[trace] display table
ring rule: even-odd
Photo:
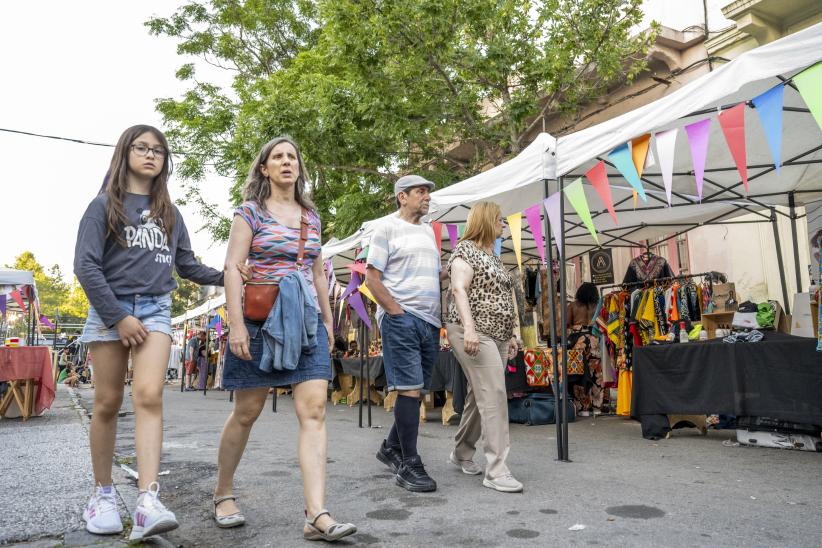
[[[633,349],[633,363],[632,416],[680,414],[721,414],[739,416],[765,417],[800,423],[822,424],[822,354],[816,353],[816,340],[774,332],[765,332],[765,339],[756,343],[724,343],[718,340],[680,344],[651,345]]]
[[[45,347],[16,347],[12,348],[0,348],[0,381],[8,382],[9,386],[0,404],[0,416],[4,417],[13,400],[21,411],[23,419],[27,420],[32,414],[37,415],[41,414],[43,410],[50,407],[55,397],[55,386],[49,349]]]

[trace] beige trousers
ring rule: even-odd
[[[472,460],[476,449],[476,444],[481,435],[484,439],[484,451],[487,463],[485,477],[492,480],[510,473],[505,461],[510,450],[507,394],[505,386],[504,367],[507,361],[508,341],[500,342],[479,333],[480,347],[477,356],[469,356],[464,351],[464,330],[462,326],[454,323],[448,323],[446,329],[451,346],[468,380],[469,386],[459,427],[455,439],[455,457],[459,460]]]

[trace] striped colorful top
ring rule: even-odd
[[[296,269],[300,229],[286,226],[278,222],[266,209],[261,207],[254,202],[249,201],[243,203],[235,210],[234,215],[239,216],[250,226],[253,235],[247,261],[253,268],[253,280],[278,280]],[[309,227],[307,240],[305,245],[303,274],[315,298],[316,298],[312,269],[313,264],[321,255],[321,220],[315,211],[308,210]]]

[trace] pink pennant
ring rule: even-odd
[[[543,240],[540,204],[538,203],[529,207],[523,212],[528,222],[537,247],[540,254],[542,264],[545,264],[545,248]]]
[[[433,230],[438,250],[441,254],[442,250],[442,223],[437,222],[432,220],[431,225]]]
[[[45,326],[53,330],[54,330],[55,327],[49,319],[43,314],[42,313],[39,317],[40,323]]]
[[[216,334],[218,338],[222,337],[222,318],[218,316],[218,319],[215,328]]]
[[[718,117],[726,142],[733,158],[747,193],[748,189],[747,162],[746,157],[746,148],[744,128],[744,114],[746,105],[744,102],[720,113]]]
[[[363,322],[371,329],[372,325],[369,318],[367,313],[365,307],[361,294],[357,290],[357,292],[352,293],[348,301],[350,305],[355,311]]]
[[[588,180],[596,190],[612,218],[615,224],[618,224],[617,217],[614,209],[612,195],[604,162],[601,161],[588,171],[585,175]]]
[[[365,277],[366,271],[366,264],[362,262],[354,262],[345,266],[353,272],[356,272]]]
[[[701,202],[703,195],[703,183],[704,171],[707,154],[711,121],[710,117],[705,119],[685,126],[685,128],[690,146],[693,165],[699,201]]]
[[[10,294],[12,298],[19,306],[23,313],[27,313],[27,309],[23,301],[23,298],[21,292],[15,288]]]
[[[451,250],[455,249],[459,238],[458,233],[458,229],[457,225],[453,224],[446,224],[446,226],[451,244]]]
[[[562,198],[562,192],[560,191],[543,200],[543,204],[549,219],[552,233],[557,243],[557,247],[560,253],[562,252],[561,218],[560,211],[560,201]]]

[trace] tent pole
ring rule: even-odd
[[[361,429],[363,426],[363,384],[365,376],[364,372],[365,364],[362,345],[364,344],[365,337],[363,332],[364,328],[364,323],[360,317],[360,324],[358,328],[358,343],[360,346],[359,350],[360,356],[360,368],[359,383],[360,387],[359,392],[359,404],[358,406],[359,420],[358,424]]]
[[[549,333],[548,340],[552,359],[553,377],[552,388],[555,398],[555,406],[559,401],[559,364],[557,354],[556,328],[557,320],[555,316],[556,284],[553,273],[553,253],[551,239],[550,222],[547,213],[544,218],[548,284],[548,292],[542,297],[548,300],[549,318]],[[561,421],[555,419],[557,447],[557,460],[562,460],[562,428]],[[549,191],[548,180],[543,179],[544,198],[547,199]],[[555,407],[555,418],[559,417],[557,407]]]
[[[781,288],[784,305],[785,314],[790,316],[790,306],[788,301],[788,297],[786,279],[778,227],[776,213],[774,207],[771,207],[771,214],[773,231],[775,242],[775,246],[780,277]],[[773,326],[776,328],[779,326]]]
[[[803,277],[801,272],[798,242],[796,220],[797,218],[795,208],[795,196],[793,192],[789,192],[789,201],[791,225],[793,249],[795,273],[796,285],[796,292],[799,293],[803,292]]]
[[[566,293],[565,242],[564,195],[560,199],[560,229],[561,239],[559,252],[560,258],[560,320],[562,365],[562,374],[560,382],[560,392],[561,398],[555,400],[558,406],[562,423],[563,454],[560,460],[564,462],[570,462],[568,443],[568,418],[567,413],[568,395],[567,390],[568,378],[567,361],[568,357],[567,346],[566,313]],[[560,176],[558,182],[558,191],[563,192],[564,177]]]
[[[207,389],[209,366],[209,344],[210,340],[209,333],[210,330],[209,325],[209,319],[208,312],[206,312],[205,319],[205,330],[206,338],[204,355],[205,353],[205,370],[203,388],[203,394],[205,397],[207,393]]]
[[[182,341],[183,357],[183,366],[181,370],[180,389],[181,392],[184,392],[187,374],[186,368],[185,366],[187,349],[188,339],[187,335],[188,333],[188,320],[184,320],[183,325],[183,337]]]

